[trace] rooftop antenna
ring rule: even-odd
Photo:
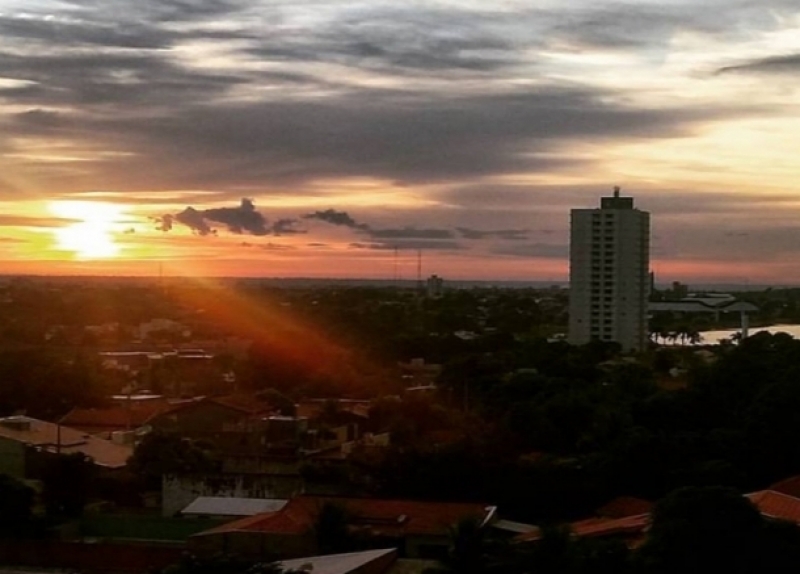
[[[398,247],[395,245],[393,249],[393,282],[395,287],[399,286],[398,285]]]
[[[615,199],[620,197],[620,186],[614,186],[613,191]]]
[[[417,253],[417,285],[418,289],[422,290],[422,250],[418,248]]]

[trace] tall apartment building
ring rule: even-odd
[[[634,208],[633,197],[620,197],[620,190],[616,186],[612,197],[602,197],[600,208],[571,210],[569,341],[574,344],[584,344],[592,340],[619,342],[625,351],[640,351],[646,346],[648,334],[647,323],[647,308],[650,291],[649,272],[649,248],[650,220],[649,213]]]

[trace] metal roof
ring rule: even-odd
[[[246,516],[251,516],[262,513],[280,511],[288,501],[283,499],[263,499],[228,497],[199,497],[181,511],[181,514],[188,515]]]
[[[367,565],[379,560],[388,559],[397,553],[395,549],[382,549],[341,554],[317,556],[283,561],[279,563],[285,572],[298,571],[316,574],[346,574],[361,570]]]

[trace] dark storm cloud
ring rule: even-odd
[[[466,239],[478,240],[488,238],[496,238],[506,240],[523,240],[527,238],[529,230],[523,229],[484,230],[480,230],[462,227],[455,228],[461,236]]]
[[[796,53],[768,57],[751,60],[743,63],[722,67],[717,70],[717,74],[736,73],[778,74],[795,74],[800,71],[800,54]]]
[[[350,216],[347,212],[334,210],[335,209],[329,209],[322,211],[317,211],[303,215],[303,219],[316,219],[337,226],[341,226],[361,230],[366,230],[370,228],[367,224],[358,222]]]

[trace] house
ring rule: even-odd
[[[800,475],[793,476],[780,481],[770,486],[768,489],[769,490],[788,495],[793,497],[800,498]]]
[[[126,466],[128,458],[132,455],[132,447],[114,443],[66,426],[23,416],[0,417],[0,473],[20,478],[27,478],[33,459],[38,455],[64,455],[80,453],[90,458],[96,466],[111,470],[120,469]]]
[[[95,436],[110,439],[117,433],[123,433],[136,430],[146,426],[153,417],[173,407],[167,400],[149,401],[130,401],[124,404],[117,403],[111,406],[99,408],[74,408],[61,419],[61,424]]]
[[[175,432],[183,437],[197,439],[212,439],[221,432],[234,429],[236,425],[241,424],[244,420],[257,415],[269,415],[276,411],[274,407],[249,395],[227,395],[229,396],[207,397],[196,400],[182,403],[158,414],[149,420],[149,424],[155,429],[167,432]]]
[[[314,554],[319,550],[315,527],[320,514],[328,504],[341,509],[347,521],[347,530],[357,546],[364,548],[396,548],[400,556],[412,558],[437,558],[445,555],[450,543],[450,528],[464,518],[478,519],[483,526],[495,518],[496,507],[475,503],[462,503],[354,498],[302,496],[290,500],[280,511],[261,514],[236,521],[199,533],[190,538],[189,544],[194,551],[204,554],[228,552],[259,559],[275,555],[293,557]]]
[[[270,512],[276,512],[283,508],[289,501],[282,499],[200,496],[179,512],[183,517],[206,518],[236,518]]]
[[[645,501],[624,497],[604,507],[612,509],[611,516],[607,511],[605,516],[598,516],[571,523],[570,529],[574,537],[585,538],[615,537],[621,539],[630,547],[635,547],[642,543],[650,526],[651,511],[639,512],[645,508]],[[743,495],[751,501],[765,519],[791,522],[800,525],[800,498],[770,490],[763,490]],[[517,535],[513,540],[517,543],[534,543],[542,539],[542,529],[537,529]]]
[[[200,497],[257,499],[268,500],[286,500],[302,491],[302,480],[295,468],[285,468],[275,467],[264,473],[230,473],[189,475],[166,475],[162,476],[161,505],[162,515],[166,517],[175,516]],[[276,510],[273,506],[270,510]]]

